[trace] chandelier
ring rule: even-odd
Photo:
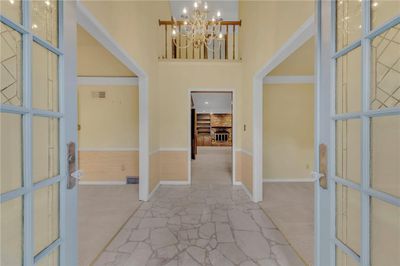
[[[221,13],[219,10],[210,20],[208,16],[209,15],[208,4],[200,0],[194,2],[193,7],[189,15],[187,8],[183,8],[181,17],[183,21],[177,21],[173,18],[172,40],[173,40],[175,46],[179,48],[186,48],[190,46],[194,48],[206,47],[207,49],[212,50],[215,45],[215,40],[218,46],[222,40],[224,36],[221,31],[221,24],[222,20]],[[181,40],[177,41],[177,36],[185,41],[183,46]]]

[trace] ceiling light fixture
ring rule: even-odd
[[[208,102],[207,100],[205,103],[206,105],[210,103]]]
[[[221,23],[223,20],[221,16],[221,12],[217,10],[216,16],[214,16],[209,19],[209,11],[207,2],[202,3],[202,0],[198,0],[193,3],[193,8],[189,15],[187,7],[183,8],[181,17],[183,21],[177,21],[172,17],[173,23],[172,38],[176,47],[181,48],[186,48],[190,46],[197,48],[204,47],[210,50],[217,49],[224,38],[224,35],[221,31]],[[177,42],[177,38],[178,36],[184,40],[183,42]]]

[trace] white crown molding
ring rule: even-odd
[[[115,147],[105,148],[93,148],[87,147],[89,148],[79,148],[79,151],[82,152],[119,152],[124,151],[128,152],[133,151],[139,151],[139,148],[119,148]]]
[[[263,84],[314,84],[314,76],[266,76],[263,80]]]
[[[138,86],[138,77],[105,77],[83,76],[79,76],[78,79],[78,85],[81,86]]]

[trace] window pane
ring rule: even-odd
[[[336,247],[336,266],[357,266],[359,265],[357,261],[356,261],[351,257],[341,250],[340,248]]]
[[[347,46],[361,37],[362,28],[361,9],[361,2],[353,0],[341,0],[336,2],[337,9],[336,12],[336,32],[337,36],[336,41],[337,50],[341,50],[343,48]]]
[[[377,117],[371,119],[371,184],[373,188],[393,195],[399,197],[400,197],[400,116],[388,116],[386,117]]]
[[[345,244],[356,253],[360,255],[360,247],[361,233],[360,235],[361,227],[361,222],[360,217],[361,213],[360,204],[360,192],[349,188],[340,184],[336,184],[336,236],[339,240]]]
[[[372,198],[371,201],[371,266],[392,265],[400,265],[400,208],[377,199]]]
[[[0,220],[1,228],[1,240],[0,265],[22,265],[23,257],[22,253],[23,243],[23,198],[22,197],[1,203],[1,222]]]
[[[361,120],[357,119],[351,119],[353,120],[337,121],[336,124],[336,176],[353,181],[353,182],[360,183],[361,173]]]
[[[371,74],[372,78],[370,102],[372,109],[377,109],[391,107],[400,107],[400,24],[384,32],[372,40],[371,61],[372,59]]]
[[[58,46],[58,6],[57,1],[51,0],[44,1],[31,1],[32,9],[32,27],[33,33],[37,35],[55,46]]]
[[[53,177],[59,175],[59,123],[58,119],[53,118],[39,117],[35,116],[33,119],[33,177],[34,184],[35,183],[41,180]]]
[[[0,192],[2,193],[10,191],[18,188],[22,186],[22,169],[23,165],[22,160],[22,118],[20,115],[4,113],[0,113],[0,123],[1,145],[0,161],[1,167],[0,173],[1,183],[0,182],[1,188]]]
[[[395,17],[400,15],[400,1],[396,0],[373,0],[375,1],[371,1],[371,18],[372,28],[375,28],[382,25],[385,22]]]
[[[59,184],[57,183],[50,186],[44,187],[38,190],[33,193],[33,203],[34,211],[33,215],[34,229],[34,254],[36,255],[42,250],[48,246],[53,242],[59,237]]]
[[[57,111],[58,109],[58,56],[36,43],[33,44],[32,58],[33,62],[32,75],[32,98],[34,108],[52,111]]]
[[[337,59],[336,68],[336,112],[341,113],[356,112],[361,111],[361,48],[359,47],[347,54]]]
[[[39,266],[55,266],[59,265],[59,248],[56,248],[55,250],[50,253],[50,254],[43,258],[37,263],[34,265]]]
[[[22,103],[22,35],[16,31],[2,23],[0,27],[1,34],[0,44],[1,50],[0,49],[1,71],[1,92],[0,101],[2,104],[21,105]]]
[[[1,0],[0,3],[0,14],[3,15],[14,22],[18,24],[22,24],[22,2],[19,0]]]

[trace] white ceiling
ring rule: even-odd
[[[231,93],[192,93],[192,97],[194,102],[194,106],[197,112],[202,113],[200,112],[211,113],[232,113],[231,109],[232,95]]]
[[[216,16],[217,11],[221,11],[222,17],[225,21],[235,20],[239,20],[238,0],[210,0],[206,1],[202,1],[202,3],[207,2],[208,4],[209,16],[210,20],[212,16]],[[172,15],[176,19],[180,21],[183,8],[186,7],[189,12],[193,9],[193,5],[194,1],[178,0],[170,0],[171,10]]]

